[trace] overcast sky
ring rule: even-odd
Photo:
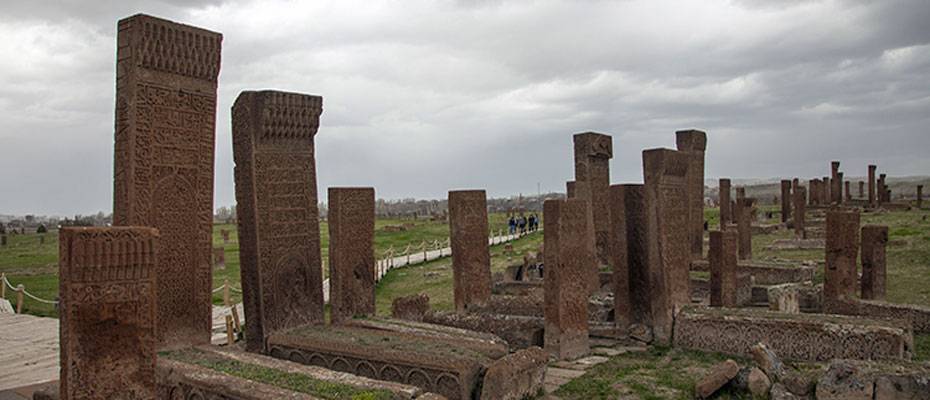
[[[861,176],[873,162],[890,175],[926,175],[930,170],[930,4],[925,0],[837,1],[416,1],[165,1],[3,0],[0,11],[0,214],[70,214],[112,210],[115,38],[117,19],[142,12],[218,31],[224,35],[217,119],[215,204],[235,204],[229,110],[239,91],[270,88],[323,95],[324,111],[316,140],[319,189],[340,185],[374,185],[380,198],[442,198],[452,188],[486,188],[491,196],[550,191],[560,191],[573,176],[571,134],[590,130],[613,135],[612,182],[641,182],[641,150],[654,147],[674,147],[674,130],[696,128],[708,132],[707,177],[753,178],[826,175],[832,159],[842,160],[847,176]]]

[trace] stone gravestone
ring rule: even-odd
[[[213,247],[213,266],[218,269],[225,269],[226,265],[225,264],[225,249],[222,247]]]
[[[826,224],[826,264],[824,274],[824,285],[823,294],[825,303],[833,300],[850,299],[854,298],[857,279],[857,259],[859,252],[860,214],[856,211],[832,211],[827,211]]]
[[[705,132],[697,130],[676,131],[676,143],[678,151],[683,152],[689,156],[688,170],[686,180],[688,211],[688,228],[690,232],[691,253],[693,257],[699,259],[703,257],[704,195],[704,171],[706,144],[707,140]]]
[[[625,185],[611,185],[610,190],[610,206],[611,224],[609,253],[611,257],[612,275],[612,285],[614,297],[614,317],[616,328],[625,329],[633,322],[631,304],[631,275],[629,257],[628,231],[632,228],[628,224],[625,199],[627,191]]]
[[[688,217],[686,180],[689,161],[687,154],[667,149],[643,150],[644,191],[645,217],[648,246],[646,267],[651,289],[651,313],[653,332],[656,340],[661,343],[669,343],[671,338],[674,308],[690,304],[690,231],[680,228],[687,225]]]
[[[266,340],[272,333],[302,325],[323,322],[322,265],[321,261],[318,202],[315,166],[314,140],[322,110],[322,97],[274,91],[247,91],[240,94],[232,109],[232,124],[241,271],[244,309],[247,318],[246,331],[246,350],[254,352],[267,352]]]
[[[831,161],[831,182],[832,186],[830,188],[831,195],[830,200],[831,203],[842,204],[841,188],[842,190],[842,180],[840,176],[839,168],[841,163],[838,161]]]
[[[807,199],[806,188],[798,185],[793,196],[794,202],[793,224],[796,238],[798,239],[802,239],[806,238],[805,224]]]
[[[731,196],[731,183],[730,179],[719,179],[719,193],[718,197],[719,199],[720,229],[725,230],[728,224],[732,223]]]
[[[844,181],[845,188],[844,189],[845,195],[844,197],[844,201],[848,202],[852,200],[851,183],[850,181]]]
[[[821,204],[826,205],[830,205],[832,202],[833,191],[832,188],[833,183],[830,177],[823,177],[822,180],[823,184],[822,185],[823,191],[822,195]]]
[[[626,236],[627,250],[626,255],[629,280],[629,314],[630,322],[648,325],[652,324],[651,311],[652,294],[647,259],[648,261],[649,240],[646,227],[646,207],[644,195],[644,184],[624,184],[623,189],[623,197],[626,227]]]
[[[880,174],[877,185],[877,189],[878,191],[877,196],[878,206],[882,205],[885,201],[885,196],[887,189],[885,184],[886,174]]]
[[[871,207],[876,207],[876,175],[877,165],[868,165],[868,202]]]
[[[755,201],[755,198],[741,198],[737,204],[737,227],[739,239],[738,241],[739,255],[740,260],[752,260],[752,212]]]
[[[110,228],[62,228],[59,233],[60,295],[60,399],[155,399],[156,335],[156,283],[158,244],[158,233],[155,229],[132,227],[114,227]]]
[[[862,299],[871,300],[885,300],[886,288],[886,247],[888,240],[888,226],[867,225],[862,227],[861,232],[861,260],[862,266],[861,291],[860,295]]]
[[[923,185],[918,185],[917,188],[917,192],[916,197],[917,195],[916,202],[916,207],[919,209],[923,208],[922,207],[922,199]]]
[[[487,237],[488,223],[486,194],[484,190],[462,190],[448,192],[448,202],[450,217],[450,233],[453,263],[454,295],[455,308],[457,312],[464,312],[475,306],[486,304],[491,296],[490,256]]]
[[[374,241],[375,193],[374,188],[329,188],[328,193],[329,205],[328,218],[330,235],[329,248],[330,290],[331,319],[332,323],[339,323],[357,316],[369,316],[375,313],[375,297]]]
[[[157,336],[160,349],[165,349],[210,343],[212,271],[211,261],[213,204],[215,124],[217,86],[222,36],[217,33],[140,14],[121,20],[118,25],[113,221],[115,226],[147,226],[159,229],[162,247],[156,271],[158,285]]]
[[[864,188],[865,182],[863,181],[858,181],[858,197],[859,199],[863,199],[865,197],[865,193]]]
[[[731,231],[714,231],[710,232],[709,268],[711,273],[710,280],[710,306],[715,307],[737,307],[737,251],[738,237],[737,232]]]
[[[544,346],[547,352],[559,359],[574,359],[589,353],[588,326],[588,294],[585,277],[589,270],[589,265],[595,262],[595,251],[591,237],[594,231],[592,218],[588,209],[589,203],[582,199],[570,199],[566,200],[545,200],[544,205],[544,218],[546,229],[544,249],[547,268],[544,277],[544,306],[545,328]]]
[[[608,253],[610,224],[609,191],[610,182],[609,163],[612,156],[612,136],[593,132],[586,132],[573,135],[575,169],[576,197],[590,202],[589,210],[593,216],[595,231],[594,235],[597,252],[597,264],[606,265],[610,262]],[[577,185],[584,182],[587,186],[585,191],[581,191]]]
[[[221,229],[221,234],[224,245],[229,243],[230,239],[230,231],[223,229]]]
[[[790,218],[791,214],[791,196],[792,182],[789,180],[781,180],[781,195],[780,199],[781,205],[781,223],[787,223]]]

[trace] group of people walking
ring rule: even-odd
[[[510,234],[515,234],[518,232],[521,234],[538,230],[539,224],[539,219],[538,215],[534,213],[527,217],[522,214],[518,217],[512,215],[509,219],[508,224]]]

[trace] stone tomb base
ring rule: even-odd
[[[813,238],[811,239],[781,239],[774,241],[771,245],[767,246],[768,250],[825,250],[825,239],[819,238]],[[813,233],[810,233],[811,236],[817,236]]]
[[[272,356],[304,364],[314,365],[376,379],[407,384],[440,394],[452,400],[478,398],[479,384],[488,370],[495,367],[505,368],[498,363],[514,364],[513,360],[505,357],[509,353],[506,343],[496,336],[449,327],[417,322],[386,319],[356,319],[337,326],[304,326],[276,333],[269,337],[268,344]],[[523,369],[508,374],[496,372],[497,385],[504,387],[511,383],[506,379],[513,379],[513,386],[527,386],[528,376],[536,376],[538,371],[529,371],[527,365],[540,364],[539,368],[545,369],[545,361],[516,363]],[[516,353],[524,357],[534,357],[529,353]],[[535,387],[542,387],[541,373],[540,378]]]
[[[818,314],[789,314],[756,310],[688,307],[677,315],[675,325],[674,346],[744,356],[751,355],[751,347],[760,342],[766,343],[774,352],[787,359],[802,361],[825,361],[837,358],[865,360],[880,359],[909,359],[914,344],[910,327],[905,322],[871,320],[863,318]]]
[[[769,264],[757,262],[738,262],[739,273],[749,273],[753,278],[754,285],[775,285],[787,283],[799,283],[813,280],[814,272],[814,267],[795,265]],[[692,262],[691,267],[691,271],[709,271],[709,263],[705,260],[697,260]]]
[[[883,318],[901,320],[906,321],[910,323],[914,332],[923,333],[930,333],[930,307],[926,307],[907,304],[896,304],[880,301],[853,299],[851,300],[836,300],[824,302],[824,311],[835,314],[862,316],[872,318]]]

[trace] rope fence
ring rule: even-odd
[[[375,261],[375,281],[380,281],[389,271],[395,268],[415,265],[451,256],[451,239],[447,238],[443,240],[423,241],[418,245],[407,244],[403,251],[398,252],[393,246],[381,253],[381,257]],[[10,282],[5,273],[0,273],[0,299],[6,299],[7,289],[16,293],[15,313],[21,314],[26,297],[41,304],[59,306],[59,300],[50,300],[41,298],[27,291],[23,284],[14,285]],[[489,237],[489,245],[496,245],[516,240],[528,234],[519,232],[510,234],[498,229],[496,233],[492,231]],[[222,285],[212,290],[211,294],[223,293],[224,305],[231,306],[231,293],[242,294],[242,290],[231,285],[227,279]],[[328,302],[329,296],[329,278],[323,281],[324,300]],[[238,315],[232,315],[230,325],[238,329],[240,325]]]

